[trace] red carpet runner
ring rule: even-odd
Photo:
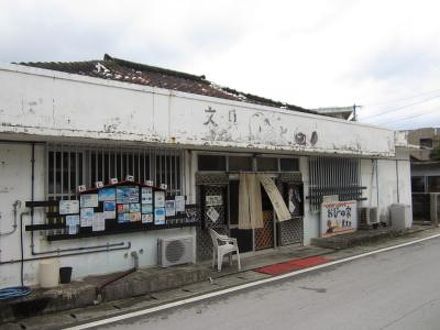
[[[254,271],[270,275],[278,275],[282,274],[301,269],[310,267],[326,263],[330,260],[321,256],[314,256],[301,259],[294,259],[286,262],[280,263],[275,264],[255,269]]]

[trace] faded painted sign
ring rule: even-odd
[[[198,146],[249,148],[282,151],[321,152],[383,156],[394,156],[395,152],[394,131],[321,116],[243,102],[233,101],[143,86],[128,86],[123,83],[56,73],[34,75],[31,68],[15,67],[14,72],[2,69],[0,65],[0,83],[3,87],[0,93],[2,115],[0,133],[103,139]],[[37,86],[40,88],[23,88],[23,86]]]

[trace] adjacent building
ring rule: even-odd
[[[411,163],[411,172],[414,212],[414,218],[418,220],[430,220],[434,218],[431,208],[431,204],[437,198],[435,194],[440,192],[440,132],[439,128],[422,128],[414,130],[407,131],[409,144],[413,146],[410,153]]]

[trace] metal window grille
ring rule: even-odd
[[[90,146],[77,146],[57,144],[48,144],[46,158],[47,168],[47,199],[75,199],[77,187],[82,184],[93,188],[96,181],[108,182],[110,178],[116,177],[120,181],[124,180],[127,175],[133,175],[138,183],[148,180],[153,180],[157,186],[162,183],[167,184],[167,195],[182,195],[183,177],[182,173],[183,151],[175,149],[142,148]]]
[[[324,157],[310,157],[309,162],[310,188],[310,193],[309,197],[312,210],[318,210],[323,199],[323,196],[332,195],[338,195],[340,200],[362,200],[362,187],[360,186],[359,165],[359,159]]]

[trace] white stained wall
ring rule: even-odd
[[[410,165],[408,152],[403,149],[398,149],[396,158],[390,159],[375,159],[371,158],[365,159],[360,159],[360,166],[361,186],[367,187],[363,192],[363,197],[368,198],[364,201],[358,201],[358,207],[378,207],[378,212],[379,220],[391,225],[390,212],[390,206],[393,204],[403,204],[412,206],[411,195]],[[310,209],[309,204],[306,199],[304,222],[304,245],[310,244],[312,238],[320,236],[320,215],[318,211],[314,211]],[[300,157],[300,168],[304,183],[304,197],[308,196],[310,182],[307,161],[308,163],[308,157]]]
[[[126,250],[104,252],[59,258],[60,266],[73,266],[73,280],[89,275],[102,274],[130,269],[134,264],[130,254],[134,251],[138,253],[140,267],[152,266],[157,264],[156,257],[157,253],[156,246],[158,238],[186,235],[191,235],[195,238],[195,230],[189,228],[173,229],[104,236],[53,242],[49,243],[41,233],[35,232],[35,252],[41,252],[58,249],[73,248],[120,243],[131,244],[131,248]],[[18,211],[18,225],[20,213],[30,211],[25,208],[24,202],[31,200],[32,147],[30,144],[0,143],[0,232],[9,232],[13,227],[13,205],[16,200],[21,201],[22,206]],[[21,260],[20,232],[19,227],[12,235],[0,235],[0,288],[11,286],[20,285],[20,263],[6,264],[1,263],[12,260]],[[35,151],[35,177],[34,186],[35,200],[45,200],[44,192],[45,180],[45,146],[36,144]],[[38,284],[38,266],[40,261],[24,262],[24,274],[25,284],[30,285]],[[24,258],[44,257],[55,254],[44,254],[36,256],[31,255],[31,234],[23,229]],[[34,223],[44,223],[44,216],[42,210],[35,209]],[[23,216],[24,226],[30,224],[30,216]]]
[[[319,152],[354,155],[395,156],[395,139],[393,131],[337,119],[245,103],[113,81],[15,65],[2,65],[0,69],[0,111],[0,133],[8,134],[21,133],[42,136],[59,136],[146,142],[234,148],[248,148],[261,149],[278,152],[282,151]]]

